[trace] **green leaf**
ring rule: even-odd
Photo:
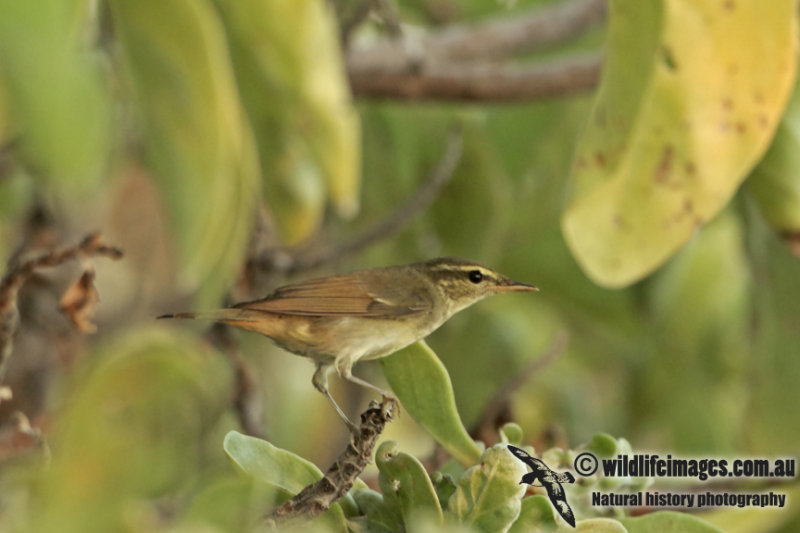
[[[281,449],[262,439],[247,436],[235,431],[230,431],[226,436],[223,443],[223,448],[228,456],[245,474],[290,494],[297,494],[306,486],[314,483],[323,477],[322,472],[312,463],[286,450]],[[325,519],[338,530],[347,531],[346,523],[342,509],[338,502],[334,502],[324,515]]]
[[[577,150],[573,172],[574,192],[562,219],[562,230],[572,252],[586,274],[598,284],[608,287],[624,287],[651,273],[687,242],[698,226],[705,224],[724,207],[750,170],[766,150],[791,91],[796,72],[797,1],[779,0],[770,3],[699,0],[650,1],[620,0],[611,3],[607,63],[590,122]]]
[[[520,445],[523,438],[523,430],[518,424],[511,422],[504,424],[500,431],[500,440],[503,442],[515,445]]]
[[[267,441],[242,434],[236,431],[231,431],[226,434],[223,444],[224,451],[228,456],[244,473],[254,478],[281,488],[294,494],[298,492],[308,485],[314,483],[323,477],[323,473],[312,463],[293,453],[276,447]]]
[[[452,476],[441,471],[437,471],[431,474],[431,481],[433,484],[441,508],[445,509],[449,502],[449,499],[456,490],[457,486]]]
[[[110,4],[123,55],[142,118],[149,156],[172,223],[178,252],[177,279],[183,291],[199,291],[197,306],[213,306],[235,280],[241,266],[253,221],[259,169],[252,134],[241,107],[222,26],[208,0],[178,0],[167,2],[144,0],[133,2],[113,0]]]
[[[793,483],[771,488],[778,488],[779,492],[785,495],[787,503],[785,507],[757,507],[751,506],[743,508],[731,507],[720,507],[701,514],[704,523],[713,525],[715,533],[719,530],[729,533],[749,533],[754,531],[777,532],[793,531],[797,523],[798,511],[794,505],[788,502],[796,502],[800,495],[800,486]]]
[[[425,512],[439,518],[437,522],[441,523],[442,511],[433,485],[423,465],[414,457],[404,452],[400,452],[398,444],[394,441],[385,441],[380,446],[375,457],[376,464],[380,472],[379,481],[384,500],[390,505],[399,508],[404,521],[408,523],[411,516],[417,512]]]
[[[619,448],[617,439],[610,435],[605,433],[598,433],[593,436],[588,448],[590,450],[600,457],[611,457],[617,454]]]
[[[203,479],[199,489],[180,516],[180,521],[190,528],[200,523],[216,526],[222,531],[250,531],[263,520],[266,503],[274,492],[274,488],[265,486],[251,478],[229,473],[224,477],[217,479]]]
[[[520,480],[525,473],[525,466],[508,451],[506,444],[498,444],[484,451],[479,464],[466,470],[459,480],[457,490],[450,499],[447,511],[458,517],[461,521],[471,525],[482,531],[494,532],[507,530],[519,515],[521,504],[520,500],[526,489],[524,485],[520,485]]]
[[[564,528],[564,531],[573,531],[577,533],[629,533],[621,523],[615,520],[603,518],[595,518],[577,522],[575,530]],[[648,531],[656,532],[659,530],[649,530]]]
[[[444,366],[424,341],[420,341],[388,357],[379,360],[387,380],[409,414],[419,423],[455,458],[464,465],[474,464],[481,455],[480,449],[469,435],[459,417],[453,393],[452,383]]]
[[[98,57],[92,57],[88,46],[82,41],[89,12],[89,2],[85,0],[39,0],[31,3],[12,0],[0,0],[0,83],[4,109],[0,131],[3,142],[11,132],[7,120],[11,118],[19,132],[22,151],[36,171],[66,192],[83,193],[96,187],[102,175],[110,149],[110,108],[107,88],[102,80]]]
[[[393,533],[403,530],[403,520],[399,509],[394,506],[387,505],[383,496],[379,493],[370,489],[359,489],[352,492],[353,497],[360,511],[362,516],[354,519],[355,521],[363,526],[368,533]]]
[[[309,237],[318,229],[324,215],[326,191],[341,216],[353,216],[357,211],[360,176],[360,138],[358,117],[352,104],[338,37],[338,27],[329,4],[321,0],[215,0],[228,31],[236,75],[242,90],[243,100],[256,131],[259,151],[264,169],[264,193],[285,242],[293,244]]]
[[[722,533],[722,530],[712,525],[693,515],[671,511],[660,511],[639,517],[625,517],[620,520],[629,533]]]
[[[786,111],[782,118],[774,139],[769,149],[746,183],[746,189],[754,198],[766,220],[778,231],[796,232],[800,230],[800,83],[795,83],[794,91]]]
[[[533,495],[522,500],[520,513],[518,518],[514,522],[508,533],[542,533],[554,531],[558,529],[558,525],[555,519],[552,505],[547,497],[543,495]]]

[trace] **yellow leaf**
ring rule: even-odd
[[[688,240],[698,226],[705,224],[724,207],[758,159],[763,155],[774,133],[792,87],[796,70],[797,2],[793,0],[758,1],[754,0],[681,0],[661,1],[617,0],[611,3],[607,66],[587,130],[577,149],[573,174],[574,192],[562,219],[562,229],[570,249],[588,276],[605,287],[621,287],[635,282],[659,267]]]
[[[357,212],[360,177],[360,124],[351,100],[338,38],[336,20],[328,3],[322,0],[216,0],[229,35],[237,78],[242,89],[243,100],[256,132],[259,152],[264,170],[264,194],[284,241],[293,244],[309,237],[320,226],[328,197],[341,216],[351,217]]]

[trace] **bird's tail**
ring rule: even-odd
[[[275,315],[261,311],[243,308],[228,308],[202,312],[183,312],[179,313],[162,315],[157,317],[159,319],[176,318],[174,319],[187,319],[208,320],[222,323],[243,329],[257,332],[269,336],[273,335],[276,331],[280,331],[281,326],[280,321],[275,321]]]
[[[242,310],[238,309],[219,309],[219,310],[200,312],[183,312],[171,314],[166,314],[158,316],[157,319],[191,319],[217,321],[223,322],[246,319],[243,315]]]

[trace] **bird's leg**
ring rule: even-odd
[[[348,373],[342,375],[343,378],[349,381],[357,384],[372,390],[378,393],[385,399],[397,401],[397,399],[394,394],[355,376],[348,372]]]
[[[324,394],[329,401],[333,406],[348,428],[352,433],[356,433],[358,431],[358,427],[350,421],[350,420],[334,399],[330,393],[327,386],[327,374],[330,368],[330,365],[319,363],[312,379],[312,383],[317,390]]]
[[[399,402],[394,394],[353,375],[351,369],[347,367],[341,368],[337,366],[337,370],[342,378],[346,380],[372,390],[380,394],[383,401],[381,407],[382,410],[387,413],[394,409],[395,409],[399,415]],[[387,404],[393,404],[394,407],[391,407]]]

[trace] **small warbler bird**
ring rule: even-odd
[[[385,398],[395,399],[392,394],[353,375],[352,368],[356,362],[387,356],[426,337],[459,311],[490,295],[506,292],[539,290],[534,286],[514,281],[488,268],[464,259],[447,257],[411,264],[370,269],[306,281],[282,287],[262,299],[240,303],[229,308],[207,312],[189,312],[165,315],[158,318],[182,318],[211,320],[263,334],[287,351],[315,360],[317,367],[311,383],[324,394],[351,430],[356,428],[328,392],[327,375],[333,366],[342,378],[378,392]]]

